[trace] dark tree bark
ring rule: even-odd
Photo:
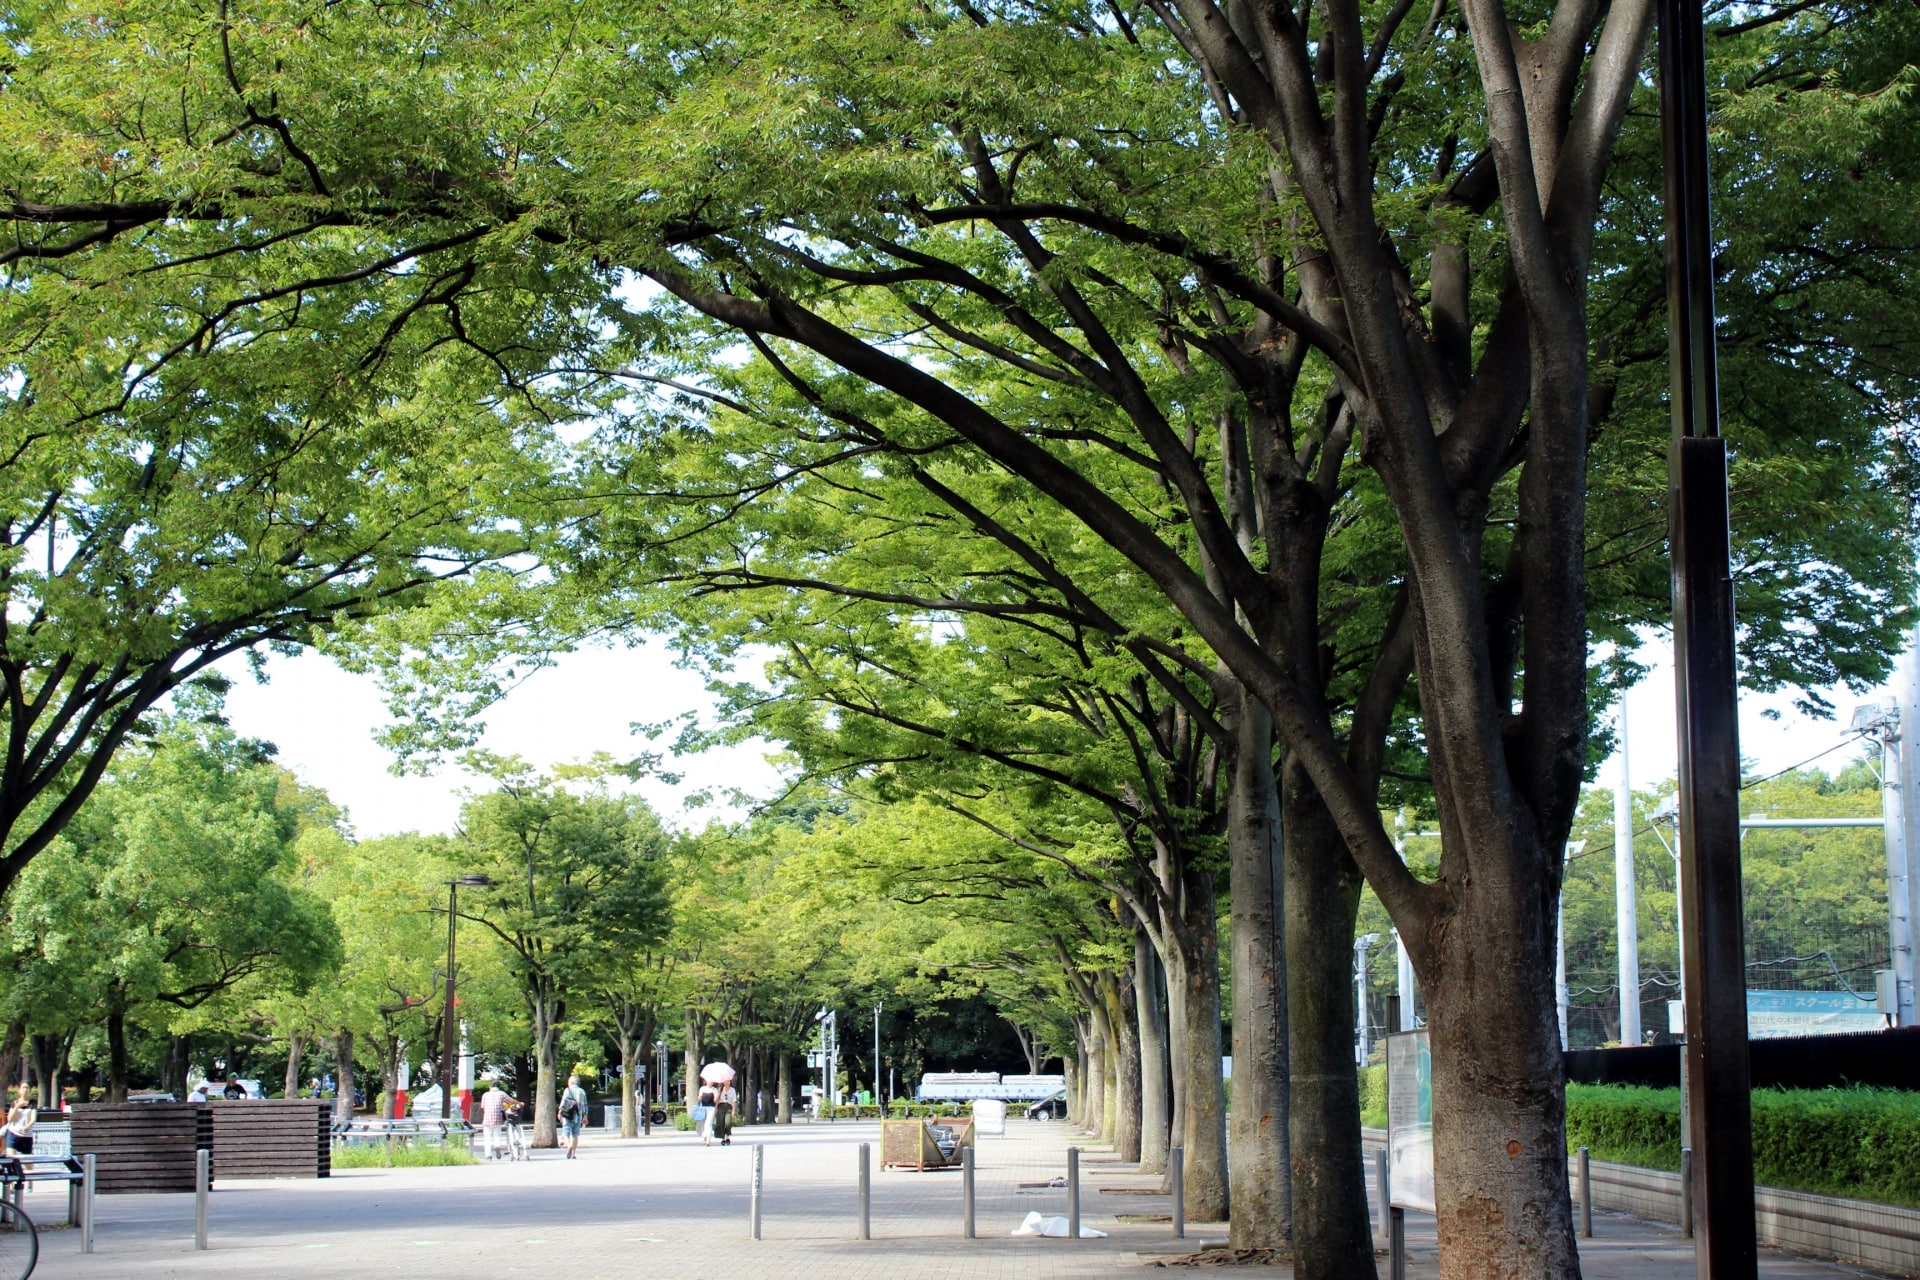
[[[1172,1108],[1165,975],[1144,927],[1135,926],[1134,979],[1141,1069],[1141,1173],[1165,1175],[1171,1134]]]
[[[124,1009],[111,1004],[106,1021],[108,1048],[107,1083],[105,1100],[108,1104],[126,1102],[128,1063]]]
[[[301,1061],[306,1038],[299,1031],[288,1033],[288,1053],[283,1082],[283,1097],[290,1099],[298,1097],[301,1089]]]
[[[1293,1233],[1289,1146],[1288,1020],[1284,944],[1288,923],[1283,916],[1280,824],[1273,769],[1271,722],[1264,708],[1247,696],[1235,718],[1235,758],[1228,812],[1231,883],[1234,1096],[1229,1118],[1229,1154],[1233,1210],[1229,1240],[1235,1249],[1285,1249]]]
[[[354,1050],[354,1032],[348,1029],[341,1029],[332,1038],[336,1087],[333,1115],[335,1125],[341,1127],[351,1124],[355,1115],[354,1098],[356,1088]]]
[[[1289,941],[1286,970],[1292,1033],[1289,1043],[1293,1177],[1294,1264],[1299,1277],[1372,1277],[1375,1273],[1360,1135],[1358,1081],[1353,1062],[1352,947],[1330,944],[1354,936],[1362,881],[1315,791],[1297,767],[1284,769],[1284,837]]]

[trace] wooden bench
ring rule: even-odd
[[[919,1171],[959,1167],[962,1161],[962,1150],[976,1146],[972,1119],[963,1119],[942,1122],[937,1126],[951,1133],[951,1147],[943,1147],[934,1131],[934,1122],[922,1119],[882,1120],[881,1168],[909,1168]]]

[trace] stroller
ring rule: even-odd
[[[486,1154],[487,1159],[529,1160],[531,1152],[521,1120],[523,1108],[520,1102],[509,1100],[503,1108],[503,1149],[498,1151],[488,1150]]]

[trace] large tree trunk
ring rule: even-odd
[[[4,1036],[0,1038],[0,1088],[15,1080],[22,1064],[22,1053],[26,1038],[25,1022],[16,1021],[8,1024]]]
[[[740,1100],[735,1110],[739,1121],[749,1125],[758,1123],[758,1096],[760,1083],[759,1056],[757,1049],[748,1048],[744,1055],[743,1087],[739,1089]]]
[[[633,1138],[639,1135],[639,1116],[636,1110],[637,1094],[635,1082],[636,1072],[639,1066],[638,1049],[641,1042],[630,1036],[622,1034],[617,1039],[621,1062],[621,1118],[620,1137]]]
[[[1361,892],[1360,876],[1315,789],[1292,760],[1284,774],[1287,936],[1286,975],[1289,988],[1293,1221],[1293,1258],[1297,1280],[1344,1280],[1374,1276],[1375,1270],[1365,1193],[1357,1076],[1353,1062],[1352,940]]]
[[[305,1038],[300,1032],[289,1032],[288,1040],[289,1048],[284,1076],[283,1097],[290,1099],[298,1097],[301,1086],[301,1061]]]
[[[690,1105],[697,1099],[700,1085],[699,1072],[704,1049],[699,1022],[689,1009],[684,1021],[685,1053],[683,1068],[684,1102]]]
[[[1104,1137],[1107,1121],[1107,1064],[1109,1049],[1103,1010],[1090,1006],[1087,1021],[1088,1026],[1086,1060],[1086,1093],[1080,1125],[1098,1140]]]
[[[1137,1016],[1129,997],[1131,984],[1123,982],[1111,975],[1104,975],[1100,984],[1108,1002],[1108,1025],[1114,1037],[1112,1060],[1114,1081],[1114,1124],[1112,1140],[1119,1160],[1139,1161],[1141,1145],[1141,1068]]]
[[[536,1057],[536,1074],[533,1125],[531,1145],[537,1148],[558,1147],[557,1120],[557,1091],[555,1073],[555,1045],[557,1034],[553,1011],[544,1001],[535,1000],[533,1010],[533,1038]]]
[[[1216,900],[1211,873],[1195,867],[1182,876],[1182,922],[1169,929],[1168,963],[1171,1004],[1181,1010],[1173,1047],[1173,1061],[1182,1110],[1180,1134],[1184,1152],[1186,1213],[1196,1222],[1229,1221],[1228,1172],[1226,1153]]]
[[[1552,909],[1545,903],[1516,904],[1514,889],[1482,885],[1477,881],[1458,890],[1458,914],[1435,941],[1435,964],[1421,976],[1431,1042],[1436,1186],[1444,1189],[1438,1204],[1439,1244],[1449,1277],[1579,1275],[1566,1165],[1563,1064],[1553,986],[1555,943]],[[1530,840],[1521,823],[1497,827],[1498,812],[1475,823],[1463,821],[1469,841]],[[1532,891],[1545,897],[1557,890],[1557,877],[1540,875]],[[1511,860],[1524,865],[1529,852],[1521,849]]]
[[[38,1090],[38,1106],[43,1109],[57,1109],[61,1102],[61,1084],[74,1034],[71,1030],[64,1033],[33,1036],[31,1040],[32,1057]]]
[[[191,1040],[190,1036],[170,1036],[168,1042],[168,1050],[162,1062],[162,1077],[160,1086],[163,1091],[173,1093],[176,1098],[184,1098],[192,1082],[187,1079],[192,1057]],[[238,1074],[234,1055],[230,1048],[227,1059],[231,1068],[230,1074]]]
[[[1272,764],[1272,727],[1266,709],[1246,695],[1235,719],[1235,760],[1228,808],[1230,864],[1234,1088],[1228,1135],[1232,1206],[1230,1242],[1235,1249],[1278,1249],[1287,1247],[1292,1233],[1289,1143],[1288,1032],[1284,945],[1287,932],[1283,915],[1279,810]]]
[[[794,1093],[791,1054],[784,1049],[777,1051],[777,1099],[775,1120],[776,1124],[789,1125],[793,1123],[793,1101]]]
[[[1167,1170],[1172,1104],[1168,1040],[1165,974],[1144,928],[1135,927],[1134,979],[1141,1069],[1141,1133],[1140,1172],[1163,1175]]]
[[[112,1104],[125,1102],[127,1094],[128,1057],[126,1040],[125,1011],[118,1007],[111,1007],[106,1022],[108,1046],[108,1073],[105,1102]]]
[[[354,1050],[354,1031],[341,1028],[332,1039],[336,1084],[334,1107],[334,1125],[343,1127],[352,1123],[354,1116],[355,1073]]]

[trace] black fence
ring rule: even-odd
[[[1853,1086],[1865,1086],[1920,1090],[1920,1026],[1881,1031],[1821,1036],[1771,1038],[1749,1041],[1753,1087],[1811,1089]],[[1568,1081],[1574,1083],[1679,1087],[1681,1044],[1666,1044],[1654,1046],[1575,1050],[1564,1053]]]

